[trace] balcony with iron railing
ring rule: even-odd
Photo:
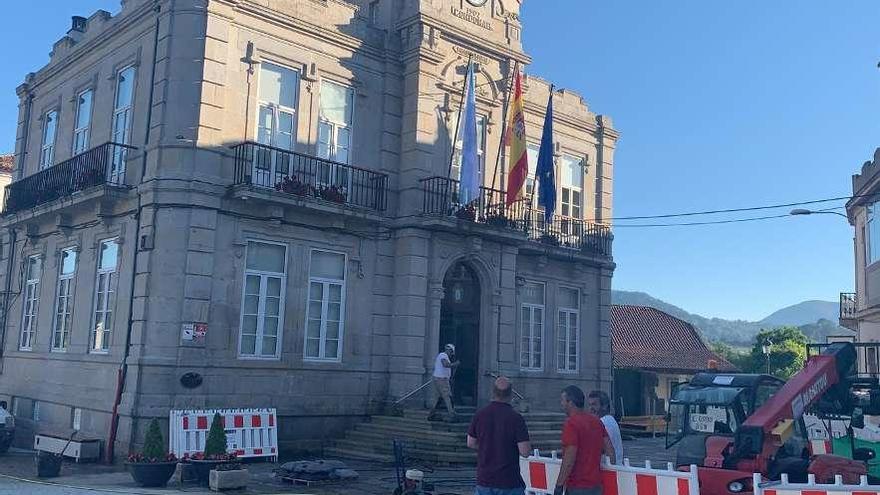
[[[136,148],[122,144],[108,142],[10,184],[6,189],[6,195],[3,213],[5,215],[21,212],[59,199],[67,198],[100,185],[121,187],[125,186],[125,172],[130,152]]]
[[[388,176],[385,174],[292,151],[252,142],[245,142],[232,147],[235,161],[234,185],[275,191],[299,199],[321,201],[381,212],[386,210],[388,198]]]
[[[519,200],[506,205],[506,192],[481,186],[479,196],[465,205],[460,200],[460,181],[444,177],[431,177],[421,180],[423,195],[423,206],[422,211],[424,215],[462,220],[523,234],[527,240],[538,242],[546,246],[581,252],[585,255],[607,257],[611,257],[613,236],[609,226],[597,224],[587,221],[555,215],[548,221],[543,212],[530,208],[528,200]]]
[[[858,311],[857,301],[857,297],[856,293],[840,293],[839,306],[839,320],[850,320],[855,319]]]

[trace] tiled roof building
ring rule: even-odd
[[[627,368],[674,372],[694,372],[703,371],[713,366],[720,371],[733,371],[737,369],[731,363],[711,351],[702,339],[698,329],[689,323],[657,309],[649,307],[625,305],[612,305],[611,312],[613,362],[614,368]]]
[[[670,397],[676,385],[688,381],[694,373],[711,369],[719,371],[736,371],[736,367],[710,350],[696,327],[689,323],[657,309],[649,307],[626,305],[611,305],[611,332],[615,395],[615,413],[624,416],[659,416],[665,412]]]

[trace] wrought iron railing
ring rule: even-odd
[[[108,142],[12,183],[7,187],[4,209],[4,214],[12,213],[31,208],[62,198],[97,185],[107,185],[120,186],[125,185],[125,171],[130,152],[136,148],[123,144]]]
[[[461,187],[459,181],[443,177],[430,177],[421,181],[423,192],[423,213],[430,215],[448,216],[513,230],[521,230],[526,209],[525,201],[521,200],[516,201],[509,205],[506,202],[506,192],[499,190],[480,186],[478,196],[465,204],[462,200],[461,193]]]
[[[251,142],[246,142],[233,146],[235,160],[234,181],[235,185],[244,184],[273,189],[300,197],[319,198],[336,203],[384,211],[387,207],[387,198],[388,176],[385,174],[279,148]]]
[[[557,215],[552,216],[550,220],[545,219],[543,212],[532,210],[525,222],[525,229],[530,239],[546,244],[580,251],[587,254],[606,256],[611,256],[613,235],[609,226],[597,224],[579,219],[570,218]]]
[[[423,192],[423,213],[427,215],[453,217],[527,233],[529,239],[553,246],[576,250],[592,255],[611,256],[613,235],[609,226],[596,224],[591,222],[555,215],[548,222],[542,211],[529,208],[527,200],[519,200],[508,206],[505,201],[506,192],[481,186],[478,198],[466,204],[461,200],[460,182],[444,177],[431,177],[421,180]]]
[[[858,310],[857,305],[857,295],[854,293],[840,293],[839,306],[839,319],[854,319]]]

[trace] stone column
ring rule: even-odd
[[[394,296],[392,307],[391,332],[389,355],[389,398],[393,400],[410,391],[422,383],[426,373],[425,358],[426,339],[428,335],[428,266],[430,250],[430,234],[424,230],[411,228],[398,231],[394,240],[396,257],[395,256]]]

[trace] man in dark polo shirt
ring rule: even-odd
[[[528,430],[524,419],[510,404],[513,391],[511,382],[506,377],[500,377],[495,380],[493,387],[493,399],[491,403],[476,413],[470,425],[467,435],[467,446],[478,451],[476,495],[523,495],[525,485],[520,475],[519,456],[529,456],[530,446]]]

